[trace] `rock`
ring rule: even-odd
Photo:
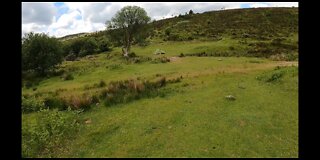
[[[91,119],[89,119],[85,121],[85,124],[91,124],[92,123]]]
[[[153,53],[156,55],[161,54],[165,54],[165,51],[158,49]]]
[[[98,104],[100,103],[96,103],[96,106],[100,105]]]
[[[229,95],[225,97],[227,100],[232,100],[232,101],[237,99],[232,95]]]
[[[222,59],[218,59],[218,61],[222,61]]]

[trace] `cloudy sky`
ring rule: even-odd
[[[60,37],[70,34],[85,32],[92,32],[106,29],[105,28],[105,22],[113,17],[118,10],[127,5],[134,5],[142,7],[145,9],[150,17],[157,20],[183,14],[191,9],[196,13],[200,13],[213,10],[219,10],[222,8],[228,9],[241,8],[264,7],[291,7],[293,6],[298,7],[298,2],[220,2],[205,2],[201,3],[189,2],[95,2],[97,3],[89,2],[34,2],[22,2],[22,34],[32,31],[38,33],[42,32],[47,33],[51,36]]]

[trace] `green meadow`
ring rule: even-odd
[[[22,157],[142,157],[202,157],[271,158],[284,157],[294,158],[298,157],[298,60],[276,59],[270,57],[248,54],[248,50],[255,50],[261,49],[239,43],[240,39],[227,35],[218,40],[163,41],[160,37],[151,39],[149,44],[145,46],[134,45],[131,50],[136,55],[129,59],[122,58],[121,48],[115,47],[108,51],[82,57],[74,61],[64,61],[57,66],[57,75],[52,75],[33,80],[29,87],[22,85]],[[298,40],[298,34],[294,33],[286,37],[282,45],[289,50],[287,55],[296,54],[296,50],[291,50]],[[247,38],[247,44],[263,43],[271,46],[272,40],[258,40],[254,38]],[[157,49],[164,50],[165,54],[154,54]],[[205,53],[206,55],[191,55],[195,53]],[[27,78],[22,80],[23,84],[27,83]]]

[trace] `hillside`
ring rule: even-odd
[[[253,38],[259,40],[271,40],[272,38],[285,37],[298,33],[298,8],[250,8],[248,9],[237,9],[207,12],[199,14],[186,15],[154,22],[152,25],[157,33],[156,36],[169,39],[171,34],[177,34],[184,35],[185,39],[182,40],[195,39],[203,39],[204,37],[208,39],[216,39],[222,36],[230,36],[233,38]],[[166,35],[166,30],[171,31]]]
[[[182,15],[175,17],[152,22],[148,25],[149,29],[149,37],[144,45],[156,45],[160,43],[170,42],[189,42],[214,41],[218,42],[223,40],[226,41],[231,40],[226,44],[226,48],[222,52],[211,47],[204,46],[202,50],[198,49],[198,53],[188,53],[195,55],[205,52],[210,55],[215,56],[237,56],[260,57],[271,58],[275,60],[297,60],[298,56],[298,8],[251,8],[249,9],[236,9],[206,12],[200,14]],[[107,31],[101,31],[83,35],[87,38],[91,37],[97,40],[110,37],[111,32]],[[71,40],[80,39],[76,36],[72,36]],[[111,41],[114,47],[119,46]],[[180,53],[176,53],[177,57]]]
[[[30,72],[23,72],[22,85],[22,157],[63,157],[74,158],[109,157],[125,158],[130,157],[149,158],[186,157],[245,158],[249,157],[262,158],[278,157],[289,158],[298,157],[298,78],[299,74],[298,57],[298,8],[257,8],[214,11],[177,17],[156,21],[149,24],[150,34],[145,45],[133,44],[129,57],[123,57],[121,47],[109,40],[110,31],[93,33],[70,35],[61,39],[66,55],[74,55],[66,59],[45,76],[38,76]],[[89,46],[90,51],[84,52],[81,46]],[[156,54],[160,49],[162,54]]]

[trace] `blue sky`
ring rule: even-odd
[[[22,2],[22,34],[33,31],[37,33],[42,32],[47,33],[51,36],[61,37],[69,34],[73,34],[83,32],[92,32],[106,29],[105,28],[105,21],[110,20],[118,10],[127,5],[136,5],[145,9],[150,17],[157,20],[183,14],[191,9],[196,13],[200,13],[213,10],[219,10],[222,8],[228,9],[262,7],[291,7],[293,6],[298,7],[298,2],[220,2],[145,2]]]

